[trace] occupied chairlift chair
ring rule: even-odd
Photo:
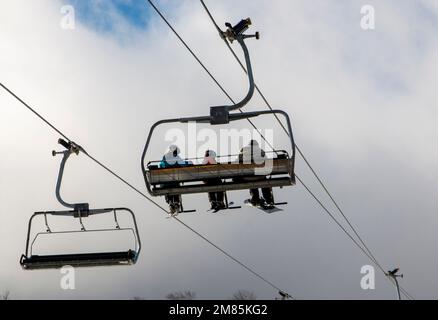
[[[90,209],[88,203],[69,204],[61,198],[60,191],[65,164],[72,153],[78,154],[86,151],[72,142],[67,142],[61,139],[58,142],[68,150],[61,152],[53,152],[53,156],[59,154],[63,154],[63,158],[60,166],[56,189],[56,196],[58,201],[64,206],[73,210],[65,211],[57,211],[35,212],[29,220],[25,254],[21,256],[20,263],[24,270],[63,268],[63,266],[82,267],[129,265],[136,263],[141,250],[141,243],[134,213],[129,208],[120,208]],[[38,238],[43,235],[66,234],[78,234],[90,232],[116,232],[119,231],[125,231],[132,232],[135,244],[134,249],[130,249],[126,251],[112,252],[83,253],[54,255],[37,255],[33,254],[33,247]],[[49,226],[48,220],[48,216],[56,216],[73,217],[78,219],[80,224],[80,230],[69,231],[53,232]],[[83,223],[83,219],[97,214],[112,214],[114,218],[115,228],[109,229],[87,230]],[[44,217],[44,222],[46,227],[46,231],[37,233],[31,242],[32,230],[32,224],[35,218],[40,216]],[[118,221],[118,212],[124,212],[132,218],[133,228],[121,228]]]
[[[249,91],[246,97],[240,102],[231,106],[225,106],[211,107],[209,116],[169,119],[158,121],[151,127],[142,156],[141,166],[148,192],[153,196],[192,194],[212,192],[223,192],[235,190],[244,190],[258,188],[291,186],[295,184],[294,166],[296,149],[290,119],[287,113],[281,110],[271,110],[252,112],[229,113],[230,111],[239,110],[249,102],[253,95],[255,86],[249,53],[244,41],[248,38],[259,38],[258,32],[254,35],[243,35],[251,24],[251,19],[246,19],[233,27],[227,22],[228,30],[220,35],[231,42],[235,40],[240,44],[244,52],[249,82]],[[258,170],[263,169],[264,164],[260,165],[252,163],[224,162],[213,165],[201,165],[179,166],[168,168],[160,168],[157,161],[152,161],[146,164],[146,157],[154,130],[161,125],[173,123],[208,123],[212,125],[225,125],[234,121],[243,120],[270,114],[283,116],[285,118],[290,139],[291,154],[282,150],[274,150],[270,170],[265,179],[252,181],[236,182],[236,177],[253,177],[259,175]],[[205,185],[204,180],[220,178],[222,183]],[[168,182],[178,182],[178,187],[173,183]]]

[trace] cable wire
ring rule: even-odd
[[[1,83],[0,82],[0,86],[17,100],[22,104],[35,115],[41,120],[44,122],[55,131],[65,139],[69,141],[70,141],[67,136],[62,133],[62,132],[49,122],[43,117],[34,109],[31,107],[8,88]]]

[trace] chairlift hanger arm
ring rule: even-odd
[[[83,203],[71,204],[63,200],[60,190],[61,190],[62,181],[65,168],[65,166],[69,158],[73,153],[78,155],[81,151],[85,153],[84,149],[78,145],[73,142],[67,142],[63,139],[58,139],[58,143],[67,149],[60,152],[52,151],[52,155],[55,156],[61,154],[63,155],[59,170],[56,187],[56,197],[60,204],[65,207],[73,209],[76,211],[81,211],[85,213],[89,211],[89,203]]]
[[[60,166],[57,180],[56,189],[56,197],[59,203],[65,207],[74,209],[76,205],[68,203],[62,199],[62,197],[60,191],[62,183],[63,175],[66,163],[71,154],[72,153],[68,150],[62,152],[63,156]],[[55,153],[52,154],[55,155]]]
[[[244,37],[238,37],[237,40],[238,42],[241,46],[243,50],[247,67],[248,73],[249,85],[249,89],[247,94],[241,101],[234,105],[228,106],[227,105],[227,110],[229,111],[238,110],[244,107],[252,98],[254,93],[255,87],[253,72],[250,58],[249,51],[244,41]]]
[[[244,33],[252,23],[249,18],[240,21],[236,26],[232,27],[230,23],[226,23],[227,31],[221,32],[222,38],[229,41],[231,43],[236,40],[242,48],[244,54],[249,85],[249,89],[245,98],[241,101],[230,106],[215,106],[210,108],[210,116],[211,118],[210,123],[213,125],[226,124],[230,122],[231,115],[229,111],[240,110],[252,99],[255,89],[255,85],[251,61],[248,48],[245,43],[245,39],[250,38],[260,39],[259,32],[257,32],[253,35],[245,35]]]
[[[222,33],[222,38],[227,39],[231,44],[236,40],[240,45],[243,51],[247,68],[247,72],[249,83],[249,89],[247,95],[239,102],[235,104],[230,106],[226,106],[214,107],[212,108],[225,108],[228,112],[241,109],[250,101],[253,96],[255,90],[255,86],[253,73],[251,61],[248,48],[245,43],[245,39],[250,38],[254,38],[259,39],[259,33],[257,32],[253,35],[245,35],[244,33],[249,27],[252,23],[249,18],[241,20],[238,24],[233,27],[230,23],[226,23],[228,30]]]

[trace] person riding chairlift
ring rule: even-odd
[[[239,156],[239,163],[243,163],[246,164],[251,163],[260,164],[264,164],[266,159],[266,154],[264,150],[260,148],[259,143],[255,140],[251,140],[249,144],[241,149]],[[273,191],[271,187],[261,188],[262,192],[263,198],[260,198],[260,194],[258,188],[250,189],[250,193],[251,197],[250,201],[253,206],[269,206],[271,207],[275,205],[274,202]],[[246,182],[251,181],[257,181],[266,179],[266,176],[255,176],[251,177],[245,177],[241,179]]]
[[[209,192],[208,194],[211,207],[212,210],[218,210],[225,209],[226,207],[225,202],[224,204],[225,193],[223,192]],[[216,158],[217,156],[215,151],[211,150],[207,150],[204,156],[203,165],[213,165],[217,164]],[[207,185],[218,185],[222,183],[222,180],[218,178],[212,178],[214,179],[210,179],[203,181]]]
[[[164,155],[159,165],[159,168],[168,168],[184,166],[188,166],[193,164],[192,162],[183,160],[180,156],[180,152],[181,152],[179,147],[175,145],[170,145],[168,151]],[[167,203],[169,204],[170,212],[174,214],[182,210],[181,205],[181,195],[166,195],[165,198]],[[179,187],[181,183],[174,181],[176,182],[167,182],[163,184],[166,188]]]

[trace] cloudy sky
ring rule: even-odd
[[[288,112],[293,120],[295,138],[385,269],[399,266],[405,276],[401,283],[415,298],[438,299],[438,280],[433,276],[438,266],[436,185],[438,173],[436,84],[438,80],[438,7],[435,0],[388,0],[240,1],[206,1],[219,23],[234,22],[250,16],[263,39],[249,42],[257,82],[272,105]],[[208,107],[229,102],[144,0],[54,1],[2,0],[0,6],[0,81],[12,89],[89,152],[141,189],[145,190],[140,167],[140,158],[149,126],[163,118],[208,114]],[[135,210],[144,248],[137,266],[76,270],[76,290],[61,291],[59,271],[22,271],[18,262],[24,249],[28,219],[34,211],[62,209],[53,196],[59,160],[51,157],[58,136],[5,92],[0,90],[0,204],[0,291],[9,290],[15,299],[133,298],[160,299],[172,291],[191,290],[204,299],[226,298],[239,289],[253,290],[259,298],[273,299],[276,292],[174,221],[168,219],[152,205],[83,156],[72,157],[65,175],[64,196],[73,202],[88,201],[94,207],[126,206]],[[295,297],[305,299],[393,299],[396,290],[376,268],[376,290],[361,290],[361,266],[371,263],[321,209],[301,185],[277,191],[277,199],[290,202],[282,213],[268,216],[250,208],[214,215],[206,213],[208,206],[205,194],[185,197],[186,208],[197,208],[199,214],[185,215],[181,219]],[[215,31],[198,0],[156,0],[157,4],[207,66],[236,100],[246,92],[246,79]],[[297,174],[333,209],[302,160],[297,160]],[[361,28],[361,8],[365,5],[375,6],[376,29],[366,31]],[[276,146],[283,149],[288,140],[274,121],[256,119],[257,126],[274,129]],[[44,240],[40,245],[58,252],[65,247],[86,250],[87,242],[75,247],[70,240]],[[64,4],[75,7],[76,25],[73,31],[61,28]],[[93,239],[94,246],[120,246],[125,237]],[[155,158],[166,149],[163,130],[153,143]],[[247,111],[267,108],[259,97],[254,98]],[[230,193],[230,199],[240,204],[247,196],[245,192]],[[77,221],[71,221],[70,227],[77,228]]]

